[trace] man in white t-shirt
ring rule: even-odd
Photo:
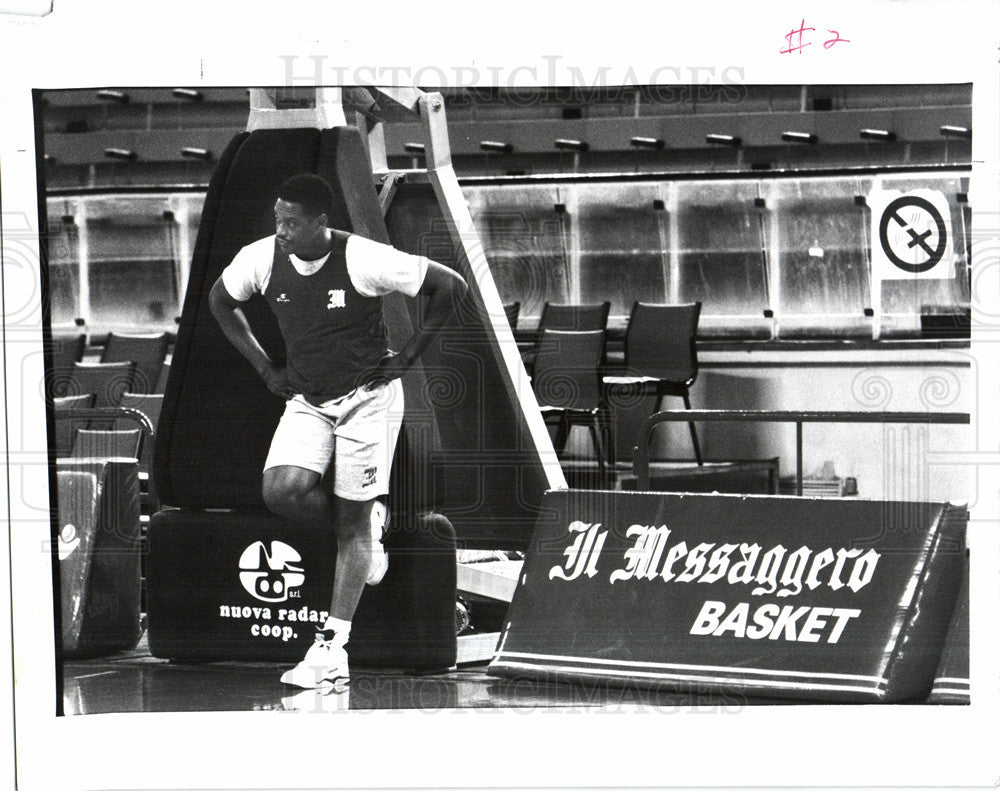
[[[443,265],[364,238],[327,228],[333,205],[333,192],[324,180],[310,173],[291,177],[280,187],[275,207],[276,234],[243,247],[213,285],[209,300],[212,312],[226,336],[260,374],[270,391],[287,399],[286,408],[273,437],[263,474],[263,497],[271,512],[291,520],[333,528],[338,547],[330,615],[302,662],[282,675],[281,682],[305,688],[345,687],[349,680],[347,651],[351,621],[365,584],[378,584],[386,572],[387,560],[381,541],[386,514],[382,499],[388,494],[388,476],[403,411],[401,378],[454,310],[467,287],[462,277]],[[399,353],[390,352],[382,316],[382,297],[394,291],[427,298],[420,325]],[[286,366],[276,366],[255,337],[240,306],[256,294],[262,295],[276,316],[286,347]]]

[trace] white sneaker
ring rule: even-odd
[[[348,656],[344,647],[334,643],[332,630],[317,631],[315,641],[306,654],[302,661],[282,675],[280,682],[305,689],[316,689],[329,687],[346,688],[349,684]]]
[[[383,579],[388,569],[388,556],[382,543],[382,539],[388,528],[390,516],[386,506],[380,501],[375,501],[372,508],[371,517],[372,554],[370,570],[365,583],[372,586],[378,585]]]

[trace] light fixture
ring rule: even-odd
[[[513,151],[513,144],[498,141],[484,140],[479,144],[482,151],[487,152],[493,152],[509,154]]]
[[[951,137],[956,137],[960,138],[971,139],[971,128],[962,126],[952,125],[943,125],[939,128],[939,132],[942,136]]]
[[[209,160],[213,159],[211,151],[203,148],[193,147],[185,147],[181,149],[181,156],[194,159]]]
[[[637,137],[631,137],[629,142],[631,146],[638,148],[661,150],[665,147],[665,142],[661,139],[657,138],[636,136]]]
[[[408,142],[404,144],[404,150],[408,153],[421,155],[425,154],[425,145],[418,143]]]
[[[204,100],[204,94],[199,90],[184,88],[176,88],[172,90],[172,95],[177,98],[198,102]]]
[[[726,134],[707,134],[705,138],[706,143],[713,145],[725,145],[735,147],[739,147],[742,143],[741,138]]]
[[[587,142],[578,140],[561,138],[555,140],[554,144],[557,149],[580,152],[585,152],[589,150],[589,145]]]
[[[122,91],[106,89],[97,91],[96,95],[99,100],[112,102],[116,102],[121,104],[125,104],[129,103],[130,99],[128,94]]]
[[[896,139],[896,133],[886,130],[866,128],[861,130],[859,134],[862,139],[873,140],[884,142],[894,142]]]
[[[815,144],[818,139],[817,135],[813,133],[792,131],[787,131],[782,133],[781,138],[784,142],[789,142],[807,144]]]
[[[106,148],[104,151],[104,155],[109,158],[127,161],[134,161],[138,159],[138,157],[135,151],[130,149],[116,148]]]

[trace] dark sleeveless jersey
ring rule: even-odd
[[[382,298],[362,296],[354,287],[347,270],[345,254],[348,234],[334,230],[331,255],[318,271],[310,275],[299,275],[288,257],[275,245],[272,269],[264,296],[276,317],[286,346],[288,381],[314,405],[345,395],[357,386],[359,374],[374,367],[387,352],[387,336],[382,314]]]

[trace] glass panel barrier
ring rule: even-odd
[[[179,315],[180,297],[177,275],[178,243],[177,223],[166,196],[124,196],[94,201],[88,209],[87,218],[89,305],[89,322],[94,325],[132,328],[148,331],[174,328],[174,318]]]
[[[49,205],[47,246],[48,256],[48,295],[52,328],[72,328],[78,318],[82,318],[80,302],[80,247],[79,228],[68,206],[63,201]]]
[[[969,299],[967,174],[959,171],[896,174],[879,178],[884,189],[936,189],[948,199],[953,235],[954,277],[932,280],[886,280],[881,285],[881,301],[871,286],[871,211],[861,199],[871,192],[874,175],[620,180],[467,184],[462,186],[502,301],[521,302],[522,327],[537,321],[545,302],[612,302],[612,326],[623,326],[633,301],[703,303],[700,335],[704,338],[853,338],[930,336],[925,320],[968,316]],[[81,317],[90,332],[175,329],[205,195],[196,191],[134,194],[53,196],[48,201],[49,296],[53,328],[70,327]]]
[[[53,329],[71,327],[79,321],[92,333],[172,331],[176,328],[204,197],[201,193],[160,193],[154,194],[53,197],[48,200],[49,300]]]
[[[815,337],[819,335],[871,336],[871,318],[865,315],[865,309],[870,307],[868,242],[864,206],[855,200],[855,196],[867,194],[869,187],[860,179],[844,178],[830,179],[815,178],[761,183],[768,210],[774,308],[781,337]]]
[[[703,302],[699,331],[702,336],[747,337],[771,337],[771,323],[763,314],[770,306],[769,287],[764,246],[761,209],[754,204],[760,190],[756,181],[676,182],[671,185],[669,211],[674,218],[670,249],[675,263],[670,302]]]
[[[655,184],[619,184],[610,183],[575,186],[579,237],[579,303],[611,302],[609,325],[625,325],[633,304],[641,294],[644,301],[657,302],[666,301],[669,261],[666,244],[669,220],[665,211],[657,208],[655,201],[661,201],[660,188]]]
[[[572,301],[568,231],[566,215],[556,210],[560,200],[555,187],[517,186],[502,189],[476,188],[465,190],[465,195],[482,241],[484,251],[500,295],[504,303],[521,302],[520,316],[537,320],[546,301],[567,302]]]

